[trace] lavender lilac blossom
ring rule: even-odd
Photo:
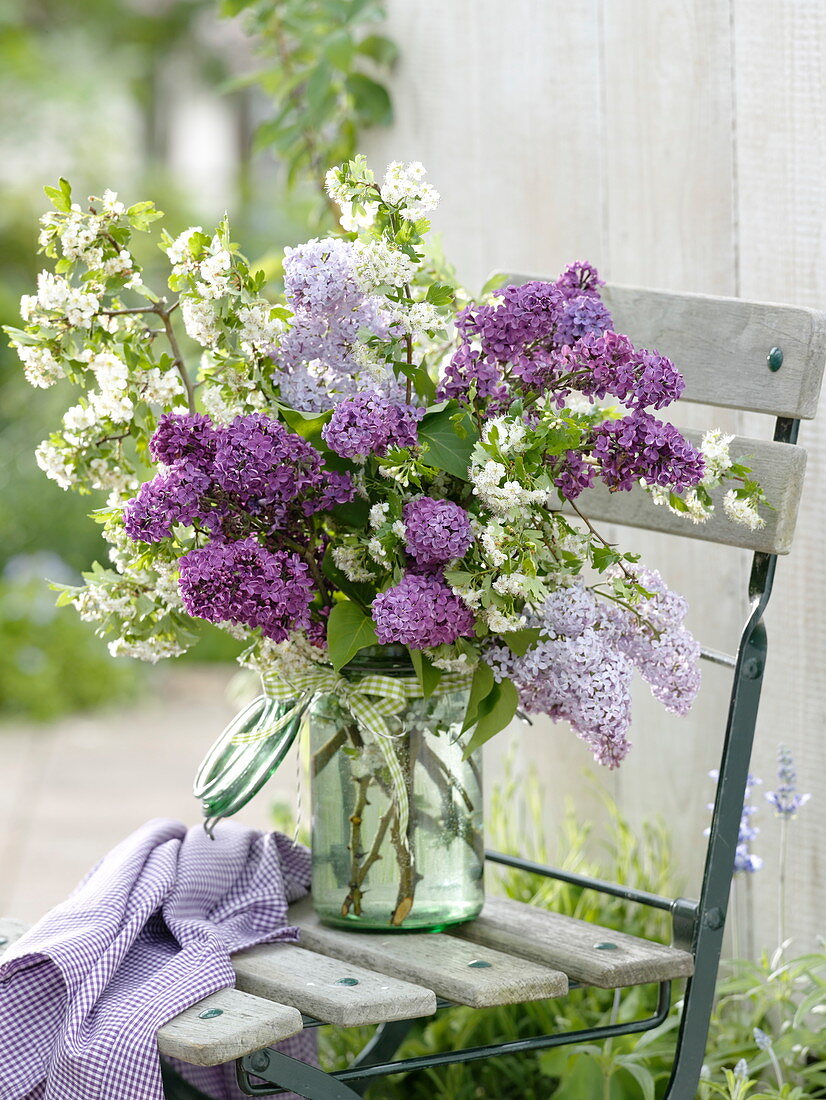
[[[291,326],[272,353],[277,369],[274,378],[283,399],[297,410],[319,412],[363,390],[364,367],[357,350],[362,330],[384,339],[391,335],[392,318],[380,297],[364,293],[357,277],[352,243],[337,238],[313,239],[284,253],[285,295],[294,314]],[[391,368],[387,367],[382,378],[371,377],[373,387],[381,381],[389,396],[398,395],[400,388]]]
[[[593,335],[600,336],[610,330],[612,325],[611,315],[600,298],[592,294],[582,294],[565,301],[557,321],[555,336],[555,342],[560,345],[572,345],[585,336]]]
[[[587,742],[598,762],[616,768],[631,747],[627,737],[631,719],[631,679],[635,667],[649,684],[653,693],[669,710],[682,714],[688,710],[699,686],[698,645],[683,625],[686,602],[669,590],[656,572],[644,571],[637,576],[640,584],[653,593],[637,610],[654,628],[641,630],[635,615],[599,598],[581,583],[556,590],[528,621],[543,630],[539,641],[520,658],[504,645],[493,644],[485,655],[497,678],[511,677],[517,688],[522,708],[529,713],[545,713],[555,720],[567,720],[581,738]]]
[[[406,535],[405,548],[417,566],[425,568],[441,565],[455,559],[463,557],[473,542],[473,537],[469,515],[459,504],[446,500],[435,500],[429,497],[421,497],[405,504],[403,512]]]
[[[472,635],[475,621],[472,611],[456,596],[442,578],[432,574],[420,575],[407,572],[399,583],[377,596],[372,605],[372,615],[379,644],[400,643],[414,649],[422,649],[456,641],[459,637]]]
[[[413,447],[417,441],[417,425],[426,410],[407,404],[397,404],[375,391],[367,391],[346,399],[337,405],[330,420],[322,430],[322,438],[333,451],[346,458],[362,459],[369,455],[385,456],[391,449]]]

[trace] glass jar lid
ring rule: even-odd
[[[201,801],[207,831],[211,833],[218,820],[236,813],[253,798],[279,767],[298,734],[304,713],[310,701],[309,697],[287,700],[278,700],[262,694],[233,718],[207,753],[197,772],[192,793]]]

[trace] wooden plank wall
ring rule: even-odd
[[[576,5],[553,0],[390,0],[390,29],[403,54],[395,79],[396,124],[368,144],[371,160],[420,159],[444,197],[435,222],[466,286],[475,290],[492,268],[556,272],[573,258],[589,258],[613,281],[826,307],[826,133],[824,89],[826,6],[816,0],[585,0]],[[771,790],[777,741],[784,738],[795,751],[802,785],[817,794],[794,825],[789,861],[791,930],[801,948],[812,946],[826,908],[826,856],[818,838],[826,825],[826,798],[817,783],[826,770],[822,671],[826,664],[823,562],[826,416],[802,432],[810,461],[799,540],[790,558],[781,561],[778,591],[768,617],[772,652],[753,768]],[[728,681],[726,669],[708,668],[695,712],[687,719],[672,719],[640,691],[634,752],[620,772],[599,775],[635,822],[660,812],[674,830],[689,893],[696,890],[712,785],[706,774],[717,762]],[[620,535],[691,599],[690,625],[711,646],[732,648],[745,612],[745,564],[739,552],[626,530]],[[557,822],[564,797],[575,796],[581,815],[600,820],[599,800],[587,775],[599,770],[567,729],[543,724],[509,733],[520,768],[536,768],[545,786],[547,824]],[[755,820],[763,828],[755,848],[767,860],[737,918],[757,945],[775,946],[774,899],[778,828],[766,803]],[[688,408],[681,422],[767,436],[766,418]]]

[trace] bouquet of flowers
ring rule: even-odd
[[[507,725],[517,710],[568,720],[602,763],[615,767],[627,753],[632,672],[638,670],[667,710],[687,711],[698,689],[697,645],[683,624],[687,603],[635,557],[609,544],[583,515],[576,500],[597,480],[619,493],[642,485],[660,503],[699,523],[712,512],[712,490],[727,482],[723,505],[732,518],[757,527],[762,493],[719,431],[707,434],[699,450],[655,413],[680,398],[684,381],[672,361],[614,331],[595,268],[574,262],[555,281],[493,287],[481,300],[469,300],[426,238],[438,196],[420,164],[391,163],[379,184],[362,156],[327,173],[328,192],[341,209],[342,233],[284,250],[282,293],[273,290],[232,243],[226,218],[212,234],[194,226],[174,239],[161,233],[174,300],[150,290],[129,249],[133,233],[149,231],[160,215],[149,201],[126,207],[110,191],[81,210],[65,181],[46,189],[55,209],[42,218],[41,249],[55,263],[20,306],[26,327],[8,330],[32,385],[45,388],[64,378],[83,392],[36,454],[44,473],[66,489],[110,491],[106,506],[95,511],[110,547],[111,568],[96,564],[83,585],[60,594],[111,639],[110,652],[153,661],[181,654],[197,640],[199,624],[209,620],[245,642],[243,663],[277,676],[321,665],[338,671],[362,649],[376,644],[406,646],[421,683],[430,690],[445,675],[465,674],[472,682],[466,726],[475,725],[473,748]],[[196,370],[182,349],[179,320],[200,361]]]

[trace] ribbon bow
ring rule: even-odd
[[[393,796],[397,811],[400,837],[407,848],[406,836],[409,819],[409,803],[406,780],[392,742],[399,734],[392,734],[385,719],[398,714],[410,699],[424,697],[422,688],[416,677],[396,677],[378,674],[366,675],[352,682],[329,668],[318,667],[294,674],[288,679],[272,672],[261,673],[263,689],[266,696],[279,700],[295,700],[295,705],[270,726],[238,735],[235,742],[254,742],[273,736],[308,707],[314,696],[319,693],[333,693],[347,708],[354,717],[365,743],[374,743],[378,748],[391,775]],[[442,695],[466,688],[472,679],[469,675],[457,674],[442,677],[433,695]]]

